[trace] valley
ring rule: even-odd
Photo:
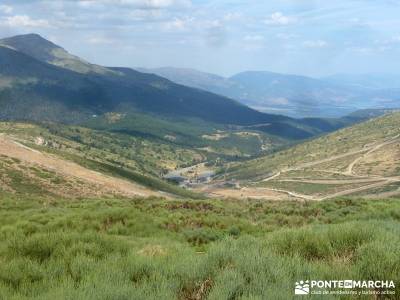
[[[85,299],[247,300],[272,299],[271,295],[279,295],[280,299],[293,299],[294,282],[308,278],[341,279],[395,280],[396,285],[386,299],[397,299],[400,291],[400,225],[400,111],[377,107],[356,111],[352,105],[342,106],[345,116],[303,117],[320,110],[332,110],[338,103],[331,100],[353,95],[354,88],[369,78],[347,78],[345,84],[335,77],[320,80],[268,72],[245,72],[228,79],[186,70],[173,70],[174,78],[168,76],[169,69],[157,70],[158,76],[147,70],[100,66],[84,60],[37,34],[26,34],[0,40],[0,299],[31,300]],[[258,111],[233,99],[255,99],[262,96],[269,98],[282,94],[291,98],[288,105],[281,99],[276,104],[292,110],[292,117]],[[327,98],[317,107],[309,100],[309,95]],[[375,77],[376,89],[389,88]],[[303,88],[305,93],[293,95],[293,88]],[[271,84],[263,85],[267,77]],[[366,296],[359,299],[376,299]]]

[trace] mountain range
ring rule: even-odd
[[[399,107],[400,95],[400,76],[384,74],[356,75],[340,74],[322,78],[313,78],[305,76],[282,74],[263,71],[248,71],[239,73],[230,77],[224,77],[191,69],[167,67],[163,68],[147,69],[139,68],[138,70],[159,75],[181,84],[206,90],[235,99],[246,105],[263,112],[283,114],[295,117],[339,117],[360,109],[377,108],[394,108]]]
[[[296,119],[277,114],[263,113],[231,99],[219,90],[213,91],[205,86],[189,87],[157,75],[141,72],[128,68],[105,67],[93,64],[71,54],[61,47],[36,34],[27,34],[0,40],[0,120],[8,120],[50,122],[73,124],[89,124],[95,127],[106,114],[113,113],[119,115],[118,119],[113,118],[113,128],[127,132],[137,132],[137,128],[130,124],[145,115],[149,123],[157,123],[161,119],[166,120],[170,126],[164,126],[163,130],[169,128],[179,120],[196,120],[200,127],[204,123],[228,126],[252,126],[253,129],[292,140],[308,138],[312,136],[337,129],[357,120],[347,118],[334,120],[316,119]],[[223,89],[227,89],[231,81],[213,76],[209,81],[211,86],[216,82]]]
[[[157,113],[170,116],[179,115],[189,117],[195,117],[214,122],[244,124],[252,124],[274,120],[284,120],[288,118],[263,114],[227,98],[203,91],[179,85],[158,76],[141,73],[127,68],[107,68],[91,64],[71,55],[63,49],[37,35],[27,35],[0,40],[0,69],[2,88],[0,95],[1,103],[7,108],[2,110],[1,118],[58,121],[73,122],[82,120],[94,114],[99,114],[109,111],[137,111]]]

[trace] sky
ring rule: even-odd
[[[218,1],[202,0],[0,0],[0,37],[29,33],[37,33],[63,47],[70,52],[94,63],[109,66],[144,67],[150,68],[168,66],[191,68],[227,76],[246,70],[262,70],[319,77],[339,73],[399,73],[400,65],[400,0],[222,0]]]

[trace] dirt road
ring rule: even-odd
[[[318,160],[297,165],[297,166],[281,169],[275,174],[262,180],[262,182],[266,182],[274,180],[281,182],[295,182],[302,183],[332,185],[366,183],[372,183],[360,187],[348,189],[321,196],[306,195],[287,190],[281,189],[260,187],[252,188],[255,192],[256,190],[282,193],[285,193],[290,196],[307,200],[323,200],[347,195],[387,185],[394,182],[400,182],[400,177],[384,177],[376,175],[369,175],[362,178],[357,178],[353,171],[354,167],[362,160],[371,154],[386,146],[390,145],[399,141],[400,134],[378,144],[377,141],[364,145],[362,149],[350,151],[345,153]],[[352,177],[355,179],[312,179],[308,178],[290,179],[277,179],[289,171],[297,171],[316,166],[324,163],[329,162],[355,155],[361,154],[349,164],[344,172],[320,170],[325,172]]]

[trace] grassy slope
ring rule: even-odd
[[[318,160],[345,153],[354,150],[360,150],[367,144],[375,142],[380,142],[393,137],[400,133],[400,113],[394,113],[346,128],[325,136],[303,143],[289,149],[250,161],[238,164],[232,164],[228,171],[227,177],[243,179],[252,179],[262,177],[288,166],[294,166],[304,163]]]
[[[242,136],[243,130],[236,130],[228,129],[225,138],[218,140],[210,140],[202,137],[206,134],[213,134],[214,129],[196,122],[186,128],[179,121],[172,127],[172,131],[181,135],[186,132],[186,138],[194,141],[201,140],[200,146],[210,146],[211,152],[206,151],[189,144],[184,141],[169,141],[163,137],[167,132],[160,131],[156,136],[157,129],[168,125],[162,120],[158,123],[146,122],[146,118],[137,118],[134,125],[138,127],[138,132],[125,132],[123,124],[113,124],[106,130],[99,125],[99,131],[83,127],[52,124],[39,124],[35,125],[26,123],[4,122],[0,123],[0,132],[15,137],[21,142],[40,151],[48,152],[77,163],[87,168],[115,176],[131,180],[151,188],[186,197],[198,197],[194,194],[160,180],[160,176],[168,171],[207,161],[212,165],[215,160],[219,162],[251,155],[258,152],[262,145],[270,149],[286,143],[285,141],[269,137],[260,133],[254,133]]]
[[[87,122],[83,123],[84,126],[105,131],[122,133],[130,135],[156,139],[183,147],[201,148],[210,147],[221,157],[232,158],[243,157],[260,154],[262,144],[268,144],[268,151],[283,145],[287,145],[291,139],[279,138],[279,133],[275,136],[250,127],[240,126],[228,126],[205,121],[193,118],[164,118],[157,116],[145,115],[131,112],[127,114],[119,114],[113,113],[100,116],[93,118]],[[203,135],[211,135],[222,131],[226,137],[220,140],[215,140],[205,139]],[[260,138],[254,136],[239,136],[236,134],[244,131],[257,133]]]
[[[158,176],[165,171],[167,166],[173,168],[192,164],[194,159],[203,160],[202,156],[194,151],[137,137],[95,131],[79,127],[69,127],[54,125],[43,127],[37,125],[10,123],[0,123],[1,131],[18,138],[24,143],[30,147],[59,156],[67,160],[75,162],[84,167],[117,177],[127,179],[145,186],[157,191],[159,190],[179,196],[194,198],[199,198],[197,194],[161,180]],[[13,175],[18,181],[26,183],[41,190],[49,190],[43,187],[43,182],[39,182],[23,169]],[[35,141],[40,136],[43,140],[45,145],[36,145]]]
[[[292,299],[294,282],[301,279],[392,279],[399,283],[400,208],[398,200],[381,201],[345,200],[326,201],[315,203],[281,202],[195,201],[168,201],[156,199],[86,199],[82,201],[14,196],[2,192],[0,200],[0,295],[6,299],[236,299],[264,299],[277,294],[283,299]]]

